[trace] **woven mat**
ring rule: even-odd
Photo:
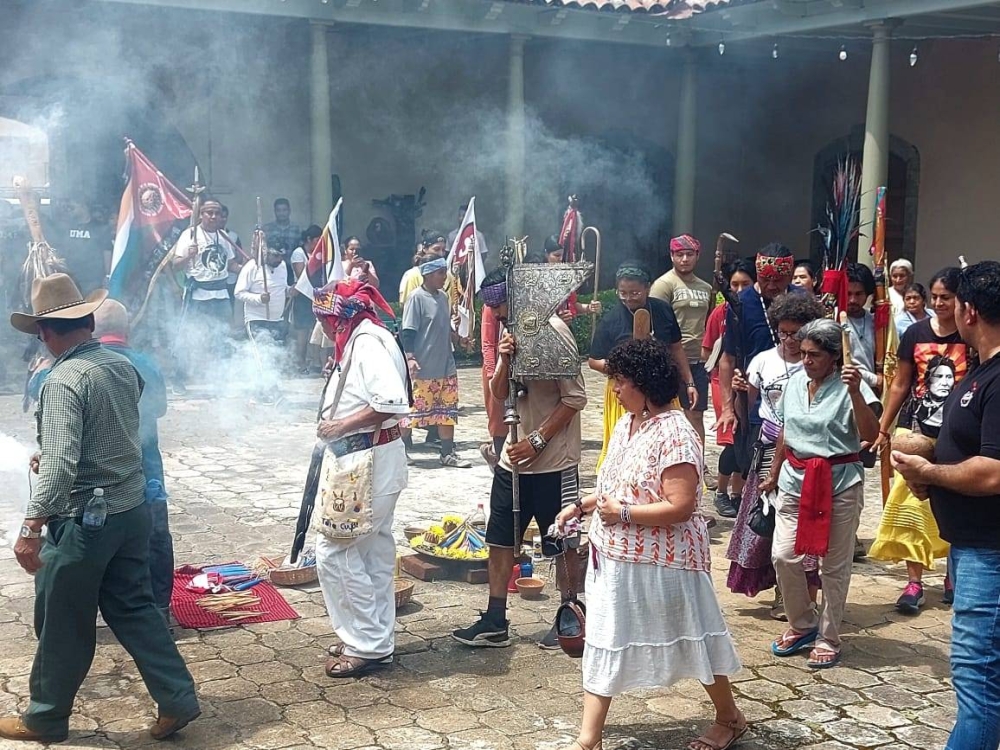
[[[263,613],[258,617],[249,618],[235,622],[231,622],[214,613],[202,609],[196,602],[203,594],[187,589],[187,584],[201,572],[201,567],[184,566],[174,571],[174,582],[171,600],[171,609],[176,620],[183,628],[200,630],[235,627],[250,624],[298,619],[299,615],[285,600],[277,589],[269,581],[263,581],[250,589],[260,600],[260,604],[243,608]]]

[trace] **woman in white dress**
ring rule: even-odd
[[[679,388],[678,369],[664,340],[627,340],[613,349],[605,362],[616,395],[627,412],[616,424],[598,478],[597,492],[561,512],[556,522],[562,528],[571,519],[596,510],[589,533],[592,555],[587,577],[588,618],[583,663],[584,709],[581,729],[572,750],[594,750],[601,747],[602,733],[613,696],[635,688],[666,687],[686,677],[700,680],[717,710],[714,723],[687,747],[691,750],[722,750],[733,746],[747,731],[747,720],[736,706],[728,677],[740,670],[740,663],[718,603],[710,574],[709,534],[700,506],[703,453],[699,437],[680,409],[671,407]]]

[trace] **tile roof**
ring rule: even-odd
[[[715,7],[729,4],[730,0],[510,0],[508,1],[537,5],[546,5],[553,8],[583,9],[603,12],[642,13],[670,18],[681,19],[693,16]]]

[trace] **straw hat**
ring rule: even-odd
[[[21,313],[13,313],[10,319],[11,325],[19,331],[33,335],[37,333],[37,322],[41,320],[73,320],[83,318],[95,312],[109,295],[106,289],[97,290],[84,298],[71,277],[61,272],[41,278],[35,278],[32,284],[31,299],[33,314]]]

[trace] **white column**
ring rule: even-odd
[[[332,187],[331,183],[332,161],[331,100],[327,40],[328,24],[312,22],[310,26],[311,38],[310,114],[311,134],[311,216],[317,217],[326,215],[332,207]]]
[[[673,222],[672,231],[674,235],[693,232],[696,178],[697,110],[697,69],[693,53],[689,53],[684,62],[679,103],[677,144],[675,158],[674,201]]]
[[[889,153],[890,30],[884,23],[873,26],[873,44],[870,71],[862,168],[860,221],[862,235],[858,250],[859,262],[872,267],[873,260],[868,251],[874,235],[874,223],[876,212],[877,187],[886,185],[888,175]]]
[[[527,36],[513,34],[510,39],[509,62],[508,115],[506,187],[506,227],[508,236],[522,236],[525,232],[524,182],[525,156],[525,110],[524,87],[524,49]]]

